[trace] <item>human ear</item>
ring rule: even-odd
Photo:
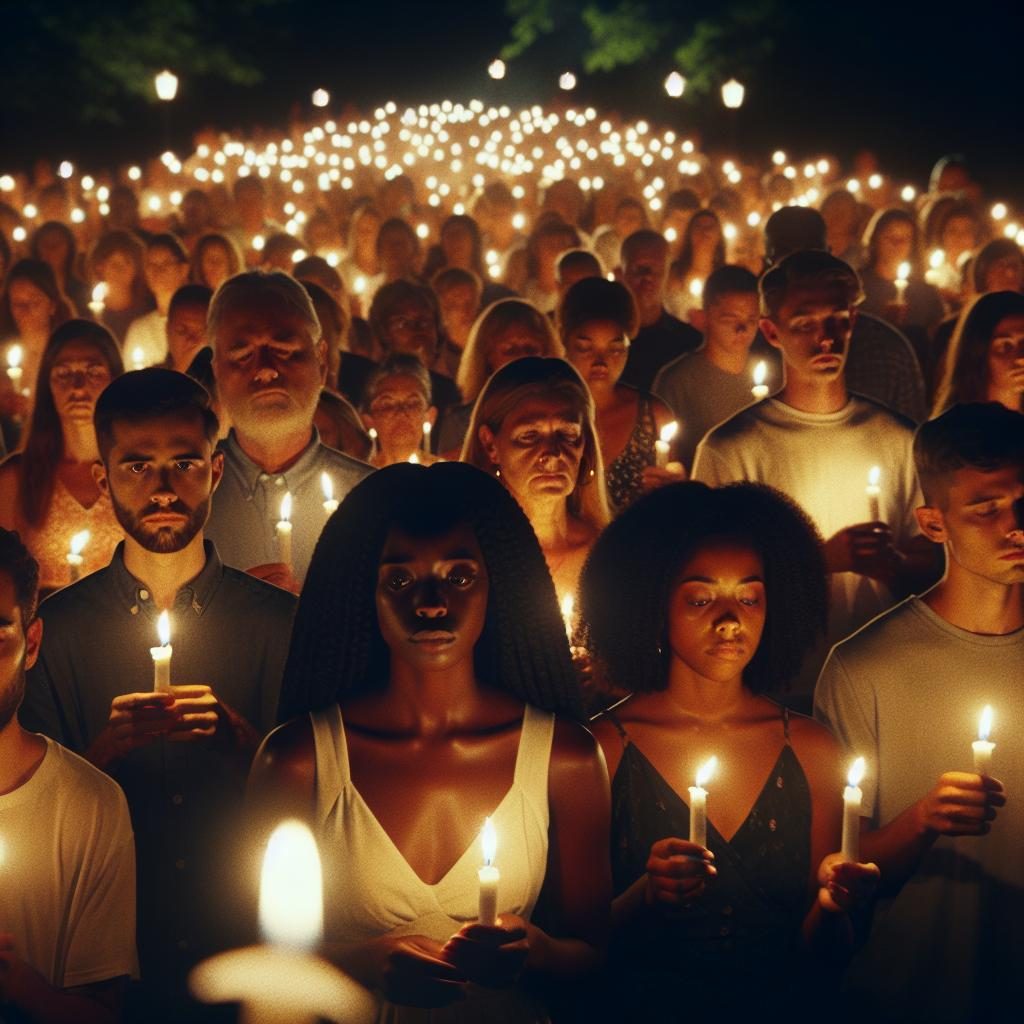
[[[493,432],[486,424],[482,424],[478,429],[478,437],[483,448],[493,464],[498,465],[499,461],[498,454],[495,442],[495,436]]]
[[[107,476],[105,465],[102,461],[98,460],[91,465],[91,470],[94,481],[101,492],[108,496],[110,495],[109,482]]]
[[[937,508],[925,505],[915,509],[915,515],[919,526],[924,536],[931,541],[938,544],[944,544],[948,537],[942,512]]]
[[[777,349],[781,349],[777,327],[771,319],[764,317],[759,320],[759,326],[762,333],[769,344]]]

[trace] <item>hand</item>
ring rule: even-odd
[[[1017,359],[1017,364],[1009,373],[1009,381],[1010,385],[1015,392],[1020,393],[1024,392],[1024,361]]]
[[[379,969],[380,987],[388,1000],[397,1004],[428,1008],[438,1008],[447,1006],[464,998],[465,978],[458,969],[444,959],[442,945],[422,935],[386,937],[378,941],[381,962]]]
[[[1007,803],[1002,782],[987,776],[962,772],[946,772],[941,776],[933,789],[917,803],[919,829],[923,832],[954,836],[987,834],[1001,807]]]
[[[854,863],[842,860],[842,853],[832,853],[823,859],[818,870],[818,903],[828,913],[843,913],[863,907],[872,899],[881,877],[879,868],[874,863]]]
[[[162,736],[168,735],[177,724],[177,717],[173,709],[175,698],[170,692],[144,692],[116,696],[112,701],[108,721],[86,752],[86,758],[97,767],[104,768],[136,749],[150,745]]]
[[[226,723],[227,715],[210,686],[203,684],[171,686],[171,692],[174,699],[173,708],[176,718],[175,724],[167,739],[174,742],[188,742],[214,737]]]
[[[824,552],[827,568],[830,573],[852,572],[890,584],[895,580],[902,566],[902,556],[893,547],[891,530],[887,524],[881,522],[857,524],[843,529],[827,540],[824,546]]]
[[[526,922],[515,914],[500,915],[497,926],[491,927],[476,923],[466,925],[443,946],[442,957],[471,982],[489,988],[505,988],[513,986],[523,971],[529,952],[528,928]]]
[[[686,479],[686,472],[681,463],[675,462],[664,468],[656,466],[644,466],[642,473],[642,485],[645,492],[649,492],[667,484],[682,482]]]
[[[646,867],[647,874],[646,903],[668,912],[678,911],[692,903],[703,894],[707,881],[718,873],[713,864],[714,856],[710,851],[689,841],[676,838],[665,838],[653,844]]]
[[[297,595],[301,594],[301,585],[294,576],[290,565],[282,562],[267,563],[252,567],[246,570],[248,574]]]

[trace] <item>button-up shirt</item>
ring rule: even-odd
[[[299,582],[304,579],[317,541],[328,516],[324,509],[321,475],[326,472],[332,481],[334,498],[339,501],[361,480],[374,470],[369,465],[324,445],[314,429],[310,444],[289,468],[277,473],[267,473],[242,450],[234,430],[217,447],[224,456],[224,475],[213,497],[211,514],[205,532],[216,544],[226,562],[244,569],[281,561],[276,525],[280,519],[281,501],[286,493],[292,494],[292,573]]]
[[[231,941],[223,926],[238,919],[228,903],[229,879],[239,871],[229,852],[236,832],[249,759],[212,738],[191,742],[158,741],[131,752],[108,769],[126,792],[136,835],[138,868],[139,951],[144,979],[181,983],[188,966],[204,954]],[[52,737],[78,753],[84,754],[108,722],[111,703],[116,695],[153,690],[155,672],[149,649],[157,645],[156,608],[149,590],[125,568],[122,543],[107,567],[56,593],[41,605],[44,633],[39,659],[29,675],[20,717],[23,725]],[[209,684],[215,695],[263,733],[275,725],[277,704],[296,600],[291,594],[223,565],[212,543],[206,542],[206,564],[198,576],[179,591],[170,612],[172,636],[171,684]]]

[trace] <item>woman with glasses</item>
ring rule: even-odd
[[[40,566],[40,590],[58,589],[69,581],[72,568],[84,575],[106,565],[123,533],[115,518],[109,498],[100,491],[93,478],[92,468],[99,458],[92,418],[97,398],[111,380],[124,372],[118,347],[107,328],[88,320],[72,319],[55,329],[45,348],[35,388],[35,403],[22,451],[9,457],[0,467],[0,526],[17,530]],[[81,551],[82,566],[70,567],[67,557],[73,536],[87,530],[90,536]]]
[[[404,462],[416,462],[427,465],[439,460],[429,452],[430,435],[438,412],[431,402],[431,382],[427,370],[416,356],[395,353],[383,361],[367,378],[361,412],[365,426],[372,431],[373,445],[368,462],[378,468]]]

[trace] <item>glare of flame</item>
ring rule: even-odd
[[[671,442],[675,437],[678,431],[678,421],[672,421],[660,429],[660,440],[666,444]]]
[[[868,486],[873,488],[878,487],[880,480],[881,470],[879,466],[874,466],[869,470],[868,477]]]
[[[703,293],[704,283],[701,279],[695,278],[690,282],[689,289],[691,296],[696,299],[701,297]]]
[[[23,350],[22,346],[18,344],[14,344],[9,348],[6,359],[8,367],[14,369],[21,365],[23,358]]]
[[[376,441],[378,437],[377,429],[370,427],[368,431],[368,435],[371,440]]]
[[[359,276],[355,279],[354,286],[354,290],[356,294],[361,294],[366,291],[367,284],[366,280],[363,276]]]
[[[432,425],[430,421],[424,420],[422,427],[422,431],[425,437],[429,438],[432,430]]]
[[[157,623],[157,631],[161,646],[167,646],[170,642],[170,627],[168,610],[165,610],[160,613]]]
[[[322,471],[321,478],[321,482],[323,494],[325,501],[329,501],[333,500],[333,483],[331,478],[328,473]]]
[[[417,452],[414,451],[410,456],[408,460],[409,464],[419,464],[420,460]]]
[[[85,546],[88,542],[90,538],[90,530],[83,530],[73,535],[70,542],[69,550],[74,555],[80,555]]]
[[[699,768],[696,778],[696,787],[701,788],[707,784],[717,769],[717,757],[713,756]]]
[[[931,268],[936,269],[942,266],[946,258],[944,251],[940,249],[936,249],[929,255],[929,264]]]
[[[897,280],[906,281],[909,277],[911,268],[910,263],[905,261],[905,262],[900,263],[897,272]]]
[[[481,842],[484,860],[485,865],[491,865],[495,859],[497,844],[497,838],[496,831],[490,818],[491,817],[487,817],[481,832]]]
[[[145,354],[143,348],[139,346],[137,346],[132,349],[132,362],[135,368],[142,368],[145,361]]]
[[[561,600],[561,613],[563,618],[567,624],[571,621],[574,610],[574,598],[572,594],[565,594]]]
[[[852,764],[849,771],[847,779],[849,787],[858,787],[863,778],[866,770],[866,760],[862,757],[858,757]]]
[[[92,291],[92,302],[101,304],[104,303],[108,289],[106,282],[100,282],[95,285]]]
[[[280,521],[289,522],[292,514],[293,500],[290,492],[286,492],[281,501],[280,506]]]
[[[755,386],[760,386],[764,384],[767,373],[767,366],[765,361],[759,361],[756,365],[753,372],[753,382]]]
[[[321,863],[315,839],[309,828],[298,820],[288,820],[279,825],[270,837],[262,866],[259,905],[259,919],[262,936],[270,943],[305,950],[313,949],[321,941],[323,930],[323,905]]]
[[[986,705],[981,714],[979,721],[979,728],[978,735],[980,740],[984,741],[988,741],[993,722],[993,711],[991,706]]]

